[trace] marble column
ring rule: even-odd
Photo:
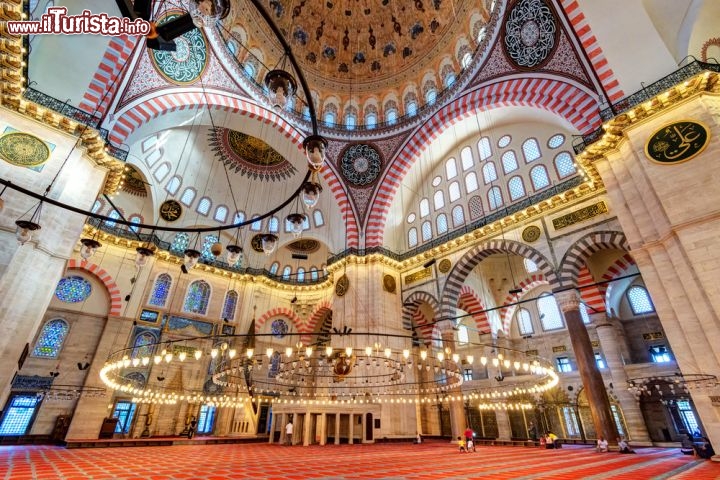
[[[277,426],[277,415],[272,415],[271,423],[270,427],[269,442],[270,444],[274,443],[274,434],[276,430]]]
[[[339,446],[340,442],[340,424],[341,416],[338,412],[336,415],[335,428],[335,433],[334,444]]]
[[[634,445],[652,445],[640,407],[639,402],[626,388],[628,378],[624,366],[620,345],[621,340],[618,334],[618,326],[601,313],[593,316],[593,321],[596,325],[596,332],[609,370],[612,378],[615,394],[621,406],[627,429],[626,433],[629,441],[632,441]]]
[[[288,420],[288,416],[286,412],[281,415],[282,422],[281,420],[280,439],[280,443],[284,445],[287,441],[286,429],[285,428],[287,424]]]
[[[456,439],[458,436],[462,436],[466,427],[466,420],[465,416],[464,405],[462,401],[452,401],[448,402],[449,409],[452,435],[452,439]],[[450,328],[444,328],[441,334],[444,348],[454,351],[455,349],[454,329]],[[448,390],[449,396],[462,396],[461,387],[457,386]],[[444,365],[446,369],[456,369],[457,367],[450,358],[445,358]]]
[[[348,442],[349,444],[353,444],[354,421],[354,414],[350,413],[349,415],[348,432]]]
[[[616,443],[618,432],[611,413],[609,400],[603,379],[597,366],[594,352],[589,335],[583,321],[579,310],[580,298],[577,290],[566,290],[555,293],[555,298],[564,318],[571,341],[577,365],[589,405],[592,419],[598,436],[602,436],[611,443]]]
[[[313,416],[309,411],[304,414],[303,431],[303,446],[309,446],[310,444],[311,431],[312,427]]]
[[[496,419],[498,430],[498,440],[503,440],[507,441],[511,440],[512,435],[512,431],[509,416],[507,410],[501,409],[503,410],[496,410]]]
[[[323,412],[320,417],[320,445],[322,446],[326,445],[327,441],[327,414]]]

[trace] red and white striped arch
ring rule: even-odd
[[[458,308],[470,314],[475,323],[475,325],[479,334],[490,333],[492,332],[487,313],[475,290],[465,284],[461,290],[458,299]]]
[[[118,316],[121,314],[122,304],[122,299],[118,285],[108,272],[97,265],[86,261],[79,261],[75,259],[69,259],[67,266],[67,270],[74,269],[89,272],[105,285],[110,298],[110,308],[107,316]]]
[[[313,332],[317,331],[321,324],[324,320],[328,312],[332,312],[332,305],[328,300],[324,300],[320,302],[310,316],[307,322],[307,327],[308,331]]]
[[[595,71],[611,103],[615,102],[625,96],[615,75],[603,53],[597,39],[593,34],[587,21],[581,10],[577,0],[560,0],[563,8]]]
[[[417,130],[404,146],[386,173],[375,196],[367,222],[365,247],[382,246],[386,220],[390,207],[401,182],[423,150],[445,130],[458,121],[476,114],[481,110],[511,106],[525,106],[544,109],[563,117],[581,132],[593,130],[600,127],[601,121],[598,112],[597,96],[575,85],[558,79],[546,78],[513,78],[483,86],[446,105]]]
[[[122,145],[133,132],[150,121],[171,112],[187,110],[200,107],[208,107],[214,110],[236,113],[251,118],[259,119],[264,123],[273,126],[287,138],[292,139],[298,148],[302,148],[303,133],[294,127],[274,112],[265,108],[250,100],[223,91],[205,91],[195,88],[173,88],[160,93],[155,93],[137,100],[115,114],[116,119],[110,127],[110,139],[113,144]]]
[[[331,169],[326,166],[323,170],[323,178],[338,203],[344,223],[346,223],[347,248],[357,248],[359,240],[359,232],[358,223],[349,200],[345,189],[338,177]]]
[[[503,306],[500,310],[500,315],[502,319],[502,327],[504,332],[509,335],[512,321],[514,315],[520,305],[514,304],[528,292],[541,285],[548,285],[549,283],[542,274],[534,274],[519,283],[517,287],[521,289],[521,291],[518,295],[508,294],[504,301]]]
[[[602,277],[602,281],[609,281],[627,275],[636,268],[636,263],[629,253],[625,254],[619,258],[610,266]],[[612,283],[604,283],[599,286],[599,292],[605,304],[608,300],[612,289]]]
[[[308,334],[307,326],[297,315],[293,310],[285,307],[276,307],[265,312],[255,323],[255,333],[260,333],[264,325],[268,320],[280,317],[285,318],[291,321],[302,339],[304,335]]]
[[[579,271],[578,286],[582,300],[590,309],[588,312],[589,314],[601,312],[605,312],[605,302],[603,297],[595,281],[586,265]]]

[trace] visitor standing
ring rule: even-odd
[[[285,442],[286,445],[291,445],[293,444],[292,439],[294,427],[292,420],[289,420],[287,424],[286,423],[285,431],[286,435]]]

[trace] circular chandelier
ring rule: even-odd
[[[479,408],[530,409],[525,400],[528,396],[541,393],[557,385],[559,378],[549,362],[521,351],[482,344],[470,344],[462,350],[471,352],[462,356],[448,348],[425,346],[403,347],[402,343],[412,346],[412,336],[346,332],[338,335],[327,335],[328,341],[306,346],[299,341],[293,345],[276,345],[271,334],[204,336],[147,345],[147,355],[136,355],[133,347],[117,351],[110,355],[100,372],[101,379],[108,388],[132,395],[135,403],[175,404],[179,402],[208,403],[218,406],[235,407],[248,402],[264,402],[308,404],[363,403],[396,403],[479,402]],[[213,391],[169,388],[141,383],[133,373],[159,364],[164,368],[180,368],[187,363],[204,361],[210,357]],[[482,386],[464,386],[464,368],[472,368],[476,361],[490,372],[498,372],[494,377],[490,374]],[[366,346],[358,346],[364,339]]]

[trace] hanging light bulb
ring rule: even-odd
[[[407,360],[409,358],[410,352],[408,349],[404,349],[402,353],[403,354],[403,358]]]
[[[188,354],[184,351],[181,351],[178,356],[179,360],[182,362],[186,359],[187,355]]]
[[[148,357],[143,357],[141,361],[141,362],[143,366],[147,366],[149,364],[150,360],[150,358]]]
[[[265,255],[269,256],[276,250],[278,242],[279,237],[272,233],[265,233],[267,234],[262,234],[261,239],[262,248],[265,254]]]
[[[194,356],[196,360],[198,360],[200,359],[202,355],[202,351],[200,349],[196,349],[194,353]]]
[[[348,357],[352,355],[353,351],[353,348],[351,346],[347,346],[349,347],[346,347],[345,352]]]
[[[485,356],[481,356],[480,361],[483,366],[485,366],[487,363],[487,358]]]
[[[166,353],[164,358],[167,363],[169,363],[171,362],[173,358],[173,354],[171,352],[167,352],[169,353]]]
[[[296,239],[302,234],[304,225],[307,219],[307,215],[300,213],[292,213],[285,217],[290,227],[290,231]]]
[[[319,182],[319,180],[317,176],[317,172],[313,172],[309,180],[303,184],[302,189],[301,197],[304,205],[309,209],[311,209],[315,207],[319,201],[320,195],[323,189]]]
[[[91,238],[84,238],[80,240],[81,244],[80,255],[84,260],[88,260],[89,258],[93,256],[97,249],[103,245],[96,240]]]
[[[186,249],[184,252],[183,266],[188,270],[190,270],[196,266],[199,261],[201,254],[202,253],[194,249]]]
[[[453,355],[452,353],[452,358],[453,362],[458,363],[460,359],[459,354],[455,353]]]
[[[151,249],[146,246],[141,246],[136,248],[135,264],[137,268],[143,268],[147,263],[149,258],[155,254]]]
[[[226,258],[228,265],[232,266],[236,265],[241,258],[243,250],[240,246],[234,244],[226,246]]]
[[[291,357],[293,353],[293,351],[292,347],[286,347],[285,352],[286,357]]]
[[[306,357],[311,357],[313,352],[313,351],[312,347],[306,347],[305,351]]]
[[[213,359],[217,357],[219,352],[217,348],[213,348],[210,354]]]
[[[390,348],[385,348],[384,351],[384,355],[388,358],[390,357],[392,352]]]
[[[427,350],[423,350],[420,352],[420,356],[423,361],[426,360],[427,356]]]
[[[468,364],[472,365],[474,361],[474,357],[473,355],[469,355],[468,354],[467,359]]]
[[[188,10],[193,24],[198,28],[204,28],[214,26],[216,22],[226,17],[230,10],[230,0],[191,0],[188,5]]]
[[[268,90],[268,99],[274,108],[286,109],[291,98],[297,90],[297,85],[295,80],[291,74],[281,69],[275,69],[268,72],[264,79],[264,83]]]
[[[21,246],[32,239],[32,232],[33,232],[42,228],[39,224],[32,221],[18,220],[15,222],[18,227],[18,229],[16,233],[16,237]]]
[[[445,356],[444,352],[441,351],[440,353],[439,351],[437,357],[440,362],[444,361],[445,357]]]
[[[155,355],[153,360],[155,364],[160,364],[162,360],[162,356],[160,355]]]
[[[272,347],[268,347],[266,350],[266,356],[270,359],[273,355],[274,352]]]
[[[368,357],[369,356],[372,354],[372,347],[370,346],[366,346],[365,349],[365,353]]]
[[[304,139],[303,144],[310,169],[314,171],[319,171],[325,163],[325,153],[328,143],[326,139],[318,135],[310,135]]]

